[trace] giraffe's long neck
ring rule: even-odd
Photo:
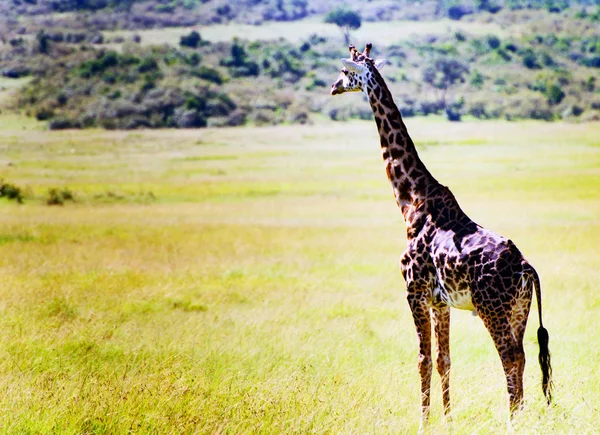
[[[439,185],[420,159],[413,142],[402,119],[400,112],[393,100],[392,96],[383,79],[376,69],[372,68],[371,74],[366,91],[375,119],[380,136],[382,154],[386,167],[387,175],[393,188],[395,199],[403,214],[406,222],[410,225],[415,210],[427,197],[429,192]]]

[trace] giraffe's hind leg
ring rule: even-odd
[[[523,385],[523,377],[526,359],[523,344],[524,336],[525,332],[532,299],[532,293],[531,289],[524,286],[521,290],[518,298],[513,307],[510,320],[510,323],[512,334],[515,339],[519,357],[517,360],[517,386],[518,392],[521,398],[523,397],[524,388]]]
[[[450,338],[449,334],[450,328],[450,306],[432,308],[432,315],[436,340],[437,352],[437,370],[441,379],[442,393],[444,412],[448,421],[450,419],[450,373],[451,362],[450,355]]]
[[[489,314],[481,317],[493,340],[500,357],[506,377],[511,415],[520,407],[523,397],[523,371],[525,363],[525,356],[522,341],[519,343],[513,333],[510,322],[510,312],[503,316],[499,313]]]

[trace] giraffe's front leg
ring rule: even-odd
[[[450,352],[450,307],[445,306],[443,307],[437,307],[432,309],[432,315],[437,348],[437,370],[441,379],[442,392],[444,411],[447,421],[450,421],[450,370],[451,365]]]
[[[430,387],[432,371],[431,350],[431,323],[428,303],[424,292],[418,292],[414,293],[409,291],[407,295],[408,302],[412,313],[417,333],[419,349],[418,366],[421,382],[421,429],[427,423],[430,409]]]

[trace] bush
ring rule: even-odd
[[[29,68],[22,66],[18,67],[14,67],[5,69],[2,72],[2,76],[6,77],[7,78],[14,78],[14,79],[22,77],[27,76],[31,73],[30,72]]]
[[[185,58],[185,61],[188,65],[193,66],[197,66],[200,62],[202,60],[201,55],[196,52],[194,52]]]
[[[347,119],[348,115],[347,112],[348,111],[343,108],[334,107],[329,110],[328,115],[330,119],[335,121],[339,121]]]
[[[476,10],[481,11],[486,11],[494,14],[498,12],[502,7],[487,0],[475,0],[474,2]]]
[[[569,8],[569,4],[568,0],[544,0],[544,5],[547,10],[551,13],[560,13],[561,11]]]
[[[466,41],[467,37],[466,36],[463,32],[459,31],[456,31],[454,34],[455,39],[460,42],[462,42]]]
[[[588,78],[582,83],[583,89],[589,92],[594,92],[596,83],[596,77],[592,76],[588,76]]]
[[[103,33],[97,32],[88,36],[88,42],[92,44],[101,44],[104,42],[104,38],[102,34]]]
[[[421,100],[416,105],[416,113],[422,115],[436,114],[443,110],[444,106],[443,102],[439,101],[433,101]]]
[[[582,64],[587,67],[596,68],[600,68],[600,55],[598,56],[594,56],[587,58],[583,58],[582,60]]]
[[[310,83],[306,85],[305,89],[309,91],[313,91],[314,90],[318,87],[327,87],[327,83],[323,80],[319,78],[315,77],[313,77]]]
[[[8,199],[13,200],[19,203],[23,203],[23,195],[21,189],[15,185],[10,183],[5,182],[3,179],[0,179],[0,196]]]
[[[153,127],[152,123],[146,118],[141,117],[137,116],[139,117],[133,117],[124,122],[122,126],[123,128],[128,130],[140,128],[149,128]]]
[[[258,76],[260,71],[259,65],[255,61],[249,60],[245,47],[240,42],[238,39],[234,39],[230,51],[231,55],[225,59],[221,60],[221,65],[228,67],[234,77]]]
[[[218,15],[225,16],[229,16],[231,12],[231,8],[230,5],[226,5],[228,4],[221,6],[217,7],[216,11]]]
[[[445,113],[448,120],[451,121],[456,122],[461,121],[461,113],[451,108],[446,108]]]
[[[468,113],[476,118],[481,119],[486,119],[489,117],[486,111],[486,108],[485,103],[481,102],[476,102],[471,104],[468,110]]]
[[[189,110],[194,110],[201,111],[205,110],[206,106],[206,99],[198,95],[197,95],[190,94],[186,96],[185,104],[185,108]]]
[[[77,122],[67,118],[56,118],[54,119],[53,119],[49,122],[48,127],[51,130],[57,130],[66,129],[77,128],[79,127]]]
[[[201,38],[200,34],[196,31],[192,31],[191,33],[187,35],[181,36],[180,41],[180,45],[186,47],[197,48],[201,40]]]
[[[88,60],[81,63],[78,68],[79,75],[84,78],[89,78],[104,72],[106,69],[117,66],[121,60],[120,55],[116,52],[111,50],[106,52],[99,52],[97,59]]]
[[[13,38],[9,40],[9,44],[13,47],[17,47],[21,46],[25,44],[25,40],[21,37],[17,38]]]
[[[242,125],[246,123],[247,115],[243,110],[238,109],[231,113],[227,119],[226,124],[229,126],[238,126]]]
[[[235,107],[235,105],[228,104],[228,102],[221,99],[215,99],[213,100],[209,100],[206,106],[205,112],[208,116],[213,117],[223,117],[229,115]]]
[[[64,205],[65,201],[69,201],[76,202],[73,194],[70,190],[66,188],[62,189],[55,188],[51,188],[48,192],[46,200],[46,204],[50,206],[57,205]]]
[[[553,112],[548,108],[543,106],[538,100],[535,100],[525,107],[522,113],[523,117],[531,119],[550,121],[554,120],[555,116]]]
[[[554,105],[558,104],[562,101],[565,96],[564,92],[559,85],[555,84],[551,84],[551,85],[547,87],[545,94],[548,100],[549,104]]]
[[[448,17],[453,20],[460,20],[463,16],[474,13],[473,12],[473,11],[470,7],[463,5],[454,5],[456,6],[451,6],[448,10]]]
[[[54,113],[52,109],[45,108],[41,108],[36,114],[36,119],[40,121],[44,121],[50,119],[54,117]]]
[[[400,100],[398,107],[401,113],[402,117],[411,117],[416,116],[415,105],[415,100],[409,97],[404,97],[404,98]]]
[[[149,79],[147,79],[141,84],[140,88],[140,92],[145,93],[150,90],[155,88],[156,86],[155,82]]]
[[[482,73],[481,74],[478,70],[474,70],[471,75],[469,80],[470,84],[476,88],[480,89],[483,86],[485,78]]]
[[[86,35],[83,33],[67,33],[65,37],[65,42],[68,43],[77,44],[82,42],[86,39]]]
[[[465,104],[465,100],[461,97],[456,101],[449,105],[445,108],[445,112],[446,116],[449,121],[461,121],[462,110]]]
[[[174,116],[174,120],[177,126],[181,128],[194,128],[205,127],[207,124],[206,118],[205,118],[196,110],[186,110],[176,109]]]
[[[544,52],[543,51],[540,55],[540,59],[542,64],[545,66],[551,67],[556,65],[553,59],[548,53]]]
[[[102,75],[101,80],[108,84],[112,84],[116,83],[117,79],[117,77],[114,72],[110,71],[105,71]]]
[[[58,105],[60,106],[64,106],[68,101],[68,96],[62,92],[58,94],[56,100]]]
[[[571,105],[567,107],[561,112],[561,118],[577,117],[581,115],[584,111],[580,106],[575,105]]]
[[[151,57],[147,57],[142,60],[137,69],[140,73],[144,73],[149,72],[156,71],[159,69],[157,61],[153,58]]]
[[[260,71],[258,64],[251,61],[239,67],[235,67],[231,69],[231,72],[234,77],[241,77],[258,76]]]
[[[191,70],[192,75],[214,83],[219,85],[223,83],[224,79],[221,73],[217,70],[203,65],[196,69]]]
[[[531,69],[541,69],[541,67],[538,62],[535,53],[531,50],[529,50],[524,53],[523,58],[523,64],[526,68]]]
[[[157,4],[154,9],[157,13],[161,13],[168,14],[173,13],[175,10],[175,6],[172,4]]]
[[[294,113],[293,111],[289,117],[289,121],[293,123],[306,124],[309,122],[309,116],[307,112],[303,111],[295,111]]]
[[[488,45],[491,49],[495,49],[499,47],[501,43],[500,39],[497,36],[493,35],[488,35],[487,34],[486,39]]]

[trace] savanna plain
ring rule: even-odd
[[[405,228],[385,176],[374,122],[365,121],[289,126],[173,131],[44,131],[41,124],[5,113],[0,118],[0,177],[25,189],[25,204],[0,201],[0,433],[309,433],[354,434],[416,433],[420,421],[416,337],[397,261],[405,244]],[[597,433],[600,416],[600,287],[600,123],[476,122],[449,123],[427,118],[407,118],[407,125],[423,160],[437,179],[451,188],[465,211],[477,222],[512,239],[539,272],[542,282],[545,327],[549,330],[555,382],[555,402],[545,406],[537,357],[537,314],[532,310],[526,337],[525,405],[509,425],[504,375],[493,344],[480,319],[465,311],[453,311],[451,328],[453,426],[443,421],[439,377],[433,375],[430,433],[571,433]],[[75,200],[58,207],[45,204],[49,188],[71,191]]]

